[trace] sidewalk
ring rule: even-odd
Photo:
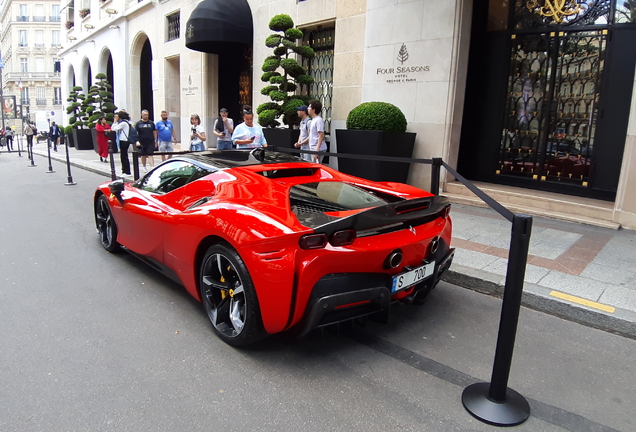
[[[525,280],[523,305],[571,320],[636,339],[636,231],[616,230],[538,217],[534,217],[532,234]],[[501,296],[505,279],[511,224],[492,209],[453,204],[451,214],[454,223],[453,246],[457,248],[455,260],[445,278],[449,282],[492,295]],[[84,151],[68,148],[72,166],[110,177],[110,164],[101,162],[95,151]],[[65,147],[60,145],[57,153],[50,154],[53,160],[65,162]],[[35,156],[47,156],[46,143],[34,145]],[[119,154],[115,154],[116,173],[121,173]],[[38,157],[34,160],[40,166],[46,166],[45,158]],[[8,156],[5,147],[1,157]],[[155,163],[159,163],[161,158],[156,156]]]

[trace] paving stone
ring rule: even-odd
[[[607,288],[599,300],[599,302],[605,304],[624,309],[636,311],[636,288],[632,287],[610,286],[612,287]]]
[[[472,268],[481,269],[486,266],[499,259],[497,257],[482,253],[468,250],[464,249],[457,248],[453,262],[455,263]]]
[[[571,275],[564,273],[552,270],[546,276],[539,280],[538,285],[555,290],[583,298],[594,301],[598,301],[604,291],[613,286],[604,283],[578,276]]]
[[[525,282],[537,284],[540,280],[550,272],[550,270],[545,268],[540,267],[529,264],[527,264],[526,267],[525,277],[524,278]],[[499,258],[499,259],[483,268],[482,270],[487,272],[505,276],[507,272],[508,259]]]
[[[589,264],[586,268],[580,275],[580,276],[613,285],[625,285],[636,280],[636,272],[629,270],[634,270],[634,268],[629,269],[621,268],[609,268],[604,265],[593,263]]]

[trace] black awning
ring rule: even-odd
[[[186,40],[186,47],[193,50],[210,53],[220,53],[230,47],[237,45],[253,45],[253,27],[252,14],[247,0],[203,0],[192,12],[185,28]]]

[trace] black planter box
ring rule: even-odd
[[[73,129],[73,138],[75,145],[76,150],[94,150],[92,134],[90,129]]]
[[[416,137],[416,133],[405,132],[403,133],[344,129],[346,130],[336,130],[337,147],[339,153],[379,156],[404,157],[408,158],[412,157]],[[341,172],[374,181],[386,181],[406,183],[410,167],[409,163],[361,160],[349,158],[338,158],[338,168]]]
[[[294,148],[294,144],[298,141],[300,133],[300,129],[278,128],[264,128],[263,131],[266,140],[269,146],[273,146],[285,148]]]
[[[74,135],[72,133],[70,134],[65,134],[64,137],[64,142],[70,147],[75,147],[74,139]]]

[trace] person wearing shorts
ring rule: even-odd
[[[177,142],[173,124],[168,118],[168,114],[167,111],[161,111],[161,120],[156,122],[155,127],[156,125],[158,144],[158,149],[160,153],[170,152],[174,152],[173,143]],[[171,158],[171,155],[162,155],[161,156],[162,161]]]
[[[147,162],[149,162],[151,169],[154,165],[154,159],[153,155],[158,146],[157,135],[157,131],[154,122],[149,119],[149,114],[148,110],[142,110],[142,119],[136,123],[135,128],[139,136],[139,140],[136,145],[141,156],[141,161],[145,172],[147,172]]]

